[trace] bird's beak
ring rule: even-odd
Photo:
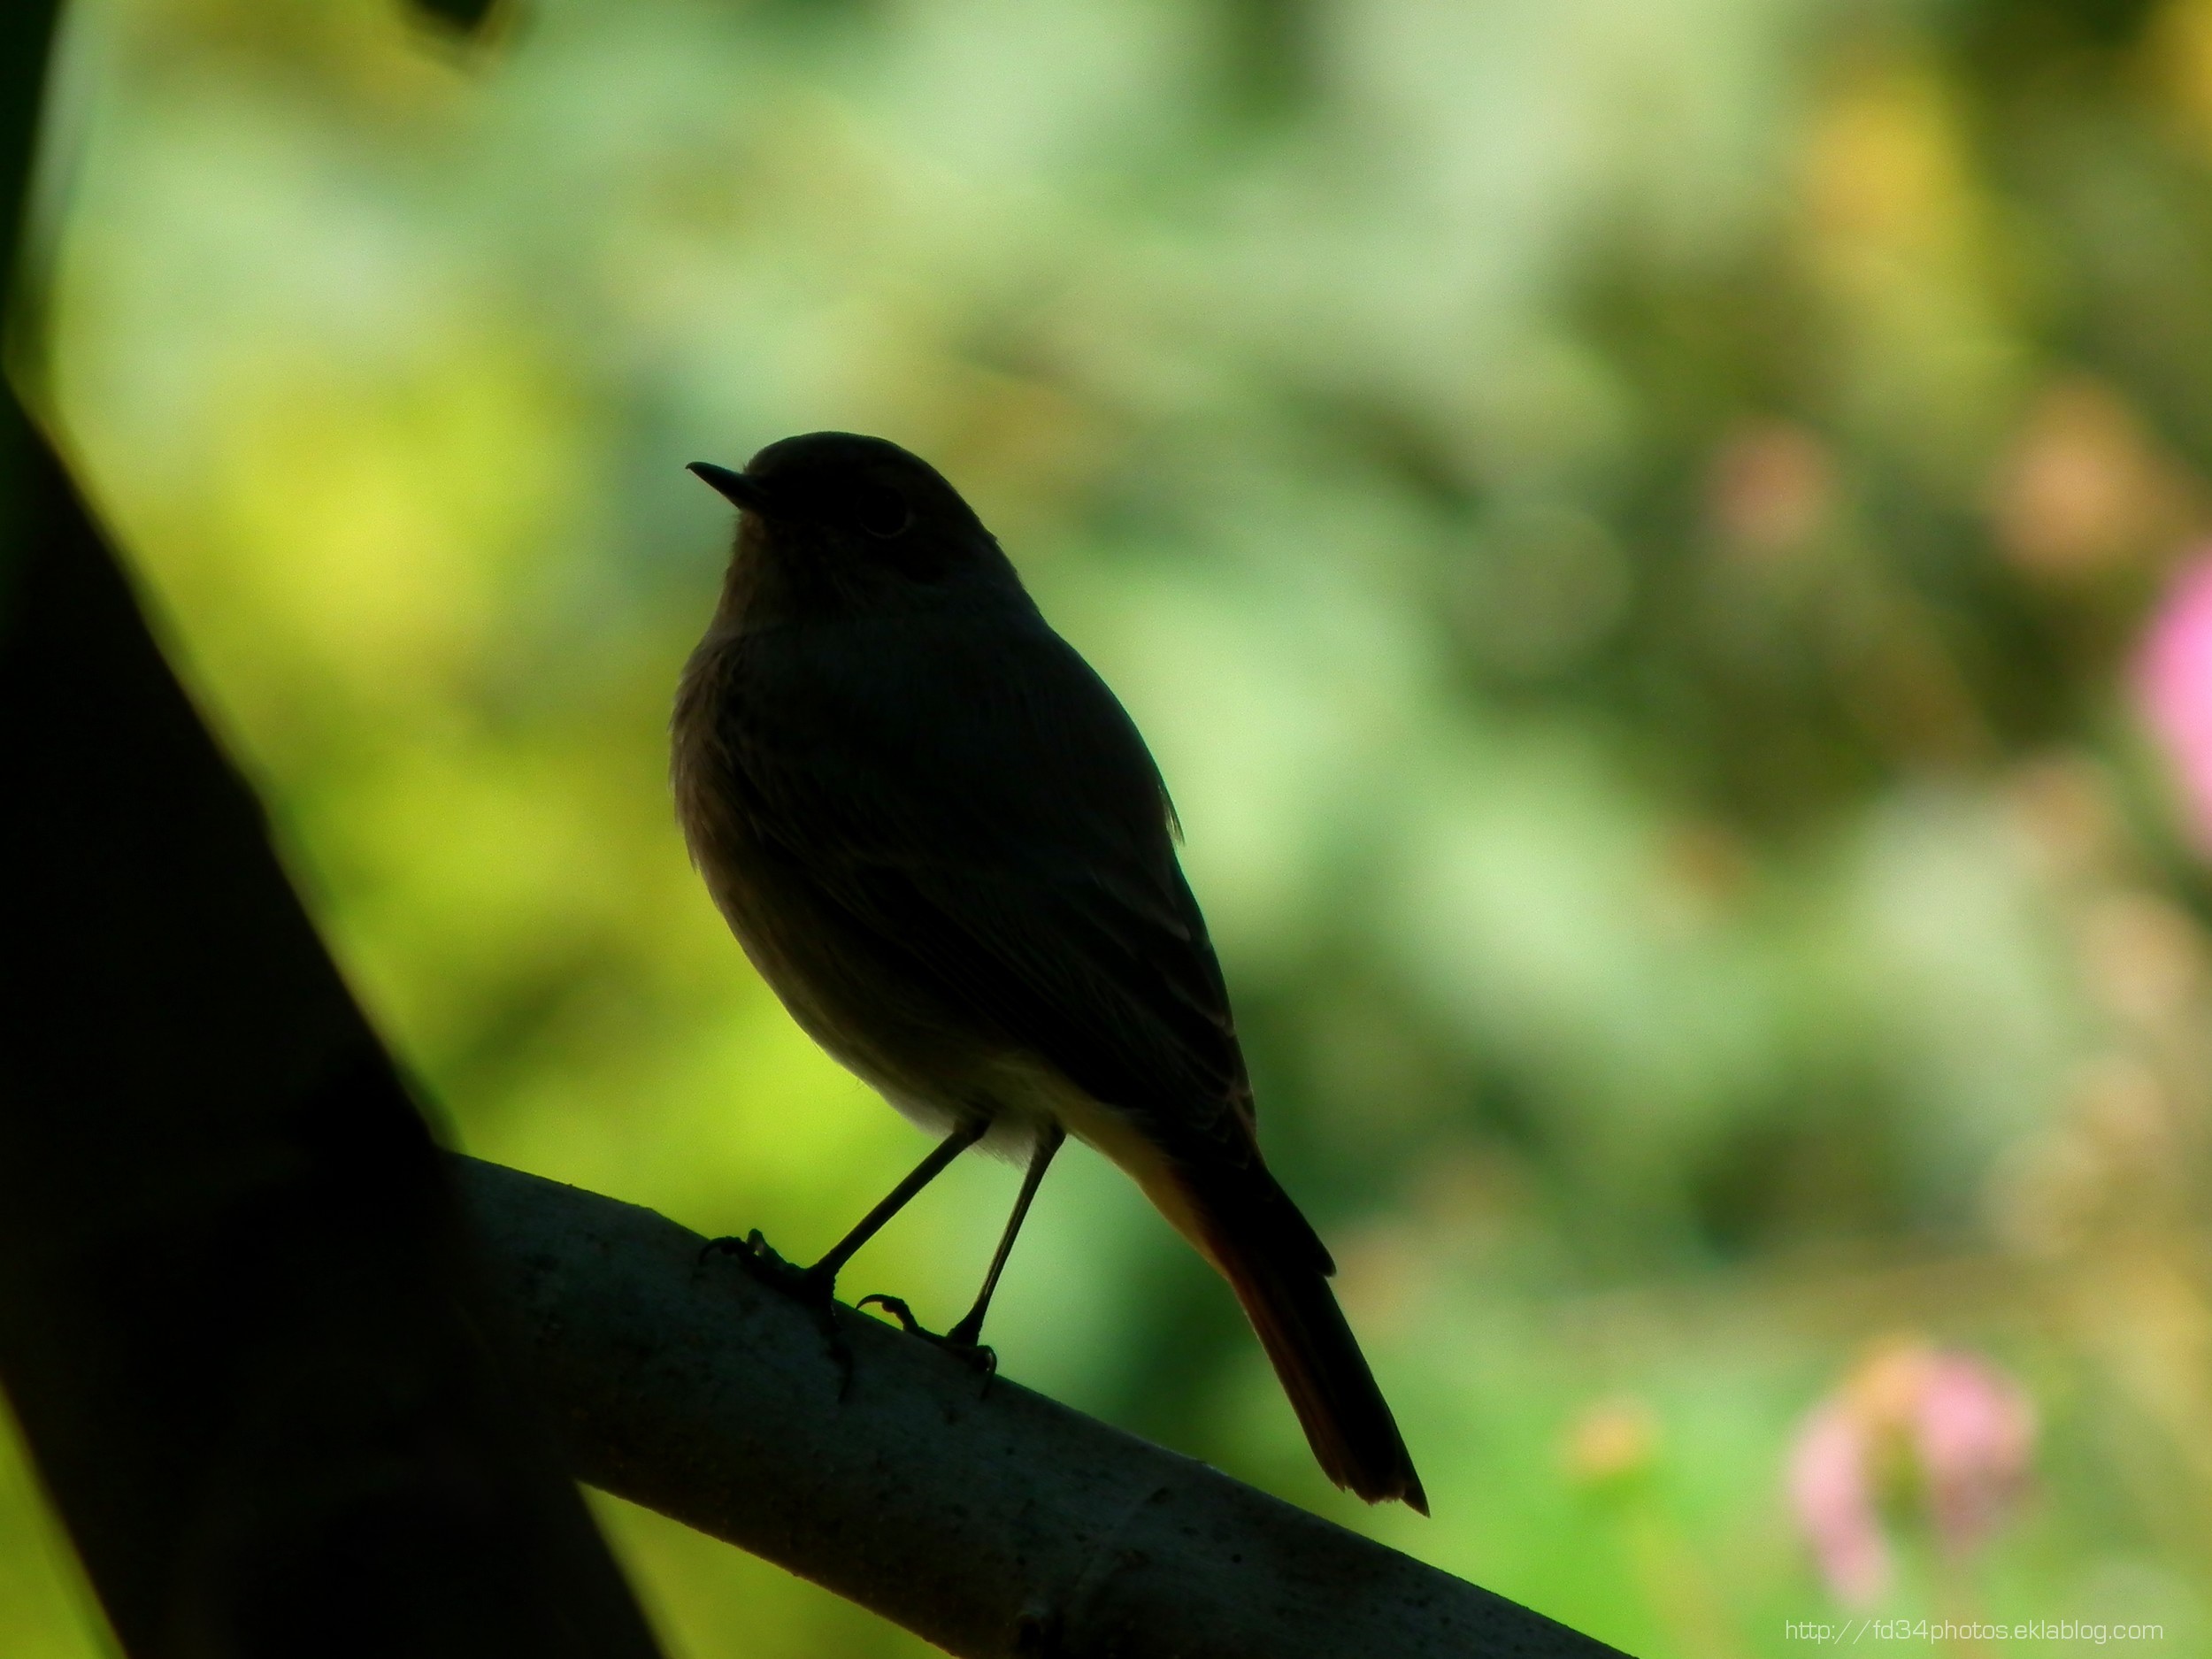
[[[709,463],[690,463],[687,469],[737,506],[757,512],[766,512],[771,498],[762,481],[748,474]]]

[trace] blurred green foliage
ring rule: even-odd
[[[354,980],[470,1150],[810,1255],[918,1156],[914,1133],[812,1048],[752,977],[685,864],[662,776],[667,698],[714,593],[728,512],[680,469],[820,426],[884,433],[933,459],[979,504],[1053,618],[1122,692],[1164,764],[1248,1036],[1271,1156],[1339,1250],[1344,1296],[1428,1479],[1434,1524],[1328,1492],[1230,1298],[1118,1174],[1081,1153],[1054,1171],[993,1318],[1007,1371],[1650,1658],[1787,1653],[1786,1620],[1835,1617],[1781,1495],[1793,1427],[1870,1346],[1912,1334],[1984,1352],[2024,1383],[2042,1422],[2036,1492],[1986,1553],[1955,1561],[1912,1535],[1886,1615],[2158,1621],[2178,1655],[2212,1634],[2212,1279],[2204,1204],[2212,1079],[2212,893],[2129,698],[2129,653],[2212,508],[2212,0],[1659,0],[1440,5],[1436,0],[536,1],[472,54],[382,0],[86,0],[50,148],[64,196],[50,401],[168,618],[182,662],[271,799],[290,855]],[[611,1502],[603,1509],[678,1654],[905,1654],[910,1639],[723,1547]],[[967,1160],[857,1261],[847,1290],[896,1289],[941,1325],[971,1294],[1016,1177]],[[0,1649],[26,1658],[96,1650],[82,1594],[13,1465],[0,1473]]]

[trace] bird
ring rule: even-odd
[[[738,471],[703,461],[687,468],[739,509],[733,546],[711,620],[681,673],[671,725],[672,794],[692,861],[748,957],[806,1033],[940,1143],[821,1260],[796,1271],[754,1236],[738,1252],[787,1269],[787,1281],[827,1311],[837,1273],[856,1249],[962,1152],[977,1144],[1027,1163],[1022,1185],[976,1302],[938,1341],[972,1354],[1012,1244],[1055,1154],[1071,1134],[1118,1165],[1236,1294],[1326,1476],[1371,1503],[1399,1499],[1425,1515],[1428,1502],[1396,1423],[1331,1288],[1332,1256],[1262,1158],[1252,1090],[1218,960],[1176,852],[1181,832],[1162,775],[1132,718],[1102,678],[1047,622],[995,538],[939,471],[889,440],[821,431],[770,443]],[[902,1301],[877,1296],[909,1329],[920,1331]]]

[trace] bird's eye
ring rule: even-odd
[[[913,523],[913,511],[901,492],[887,485],[872,485],[862,489],[854,505],[854,517],[860,528],[872,536],[887,540],[902,534]]]

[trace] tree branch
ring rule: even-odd
[[[1181,1659],[1422,1659],[1433,1655],[1593,1659],[1616,1651],[1517,1605],[1010,1383],[984,1380],[949,1355],[841,1306],[837,1326],[853,1358],[849,1387],[810,1313],[727,1260],[701,1259],[702,1238],[649,1210],[476,1160],[456,1158],[459,1186],[485,1244],[495,1285],[518,1314],[578,1477],[777,1563],[961,1655],[1053,1655],[1067,1659],[1171,1654]]]

